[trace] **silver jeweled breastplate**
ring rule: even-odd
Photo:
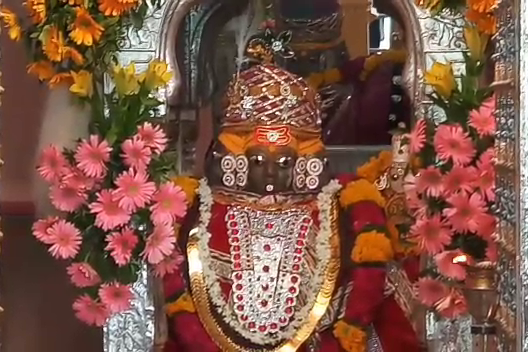
[[[313,239],[314,223],[308,212],[296,209],[284,211],[261,211],[238,206],[229,209],[226,219],[232,264],[232,282],[231,301],[239,322],[247,332],[258,334],[272,334],[288,324],[295,312],[295,308],[299,298],[301,279],[309,270],[305,261],[307,242]]]

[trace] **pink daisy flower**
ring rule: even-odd
[[[94,286],[100,283],[101,279],[97,272],[93,269],[91,265],[85,262],[81,263],[74,263],[70,265],[67,269],[71,282],[77,287],[82,288]]]
[[[87,197],[85,193],[79,188],[72,183],[62,183],[57,185],[53,185],[50,189],[50,197],[51,201],[55,208],[61,211],[69,212],[73,212],[79,209],[85,202]]]
[[[496,228],[496,218],[494,215],[488,214],[486,213],[479,217],[478,222],[476,233],[480,236],[485,239],[491,239],[495,232]]]
[[[119,202],[111,191],[107,190],[103,190],[97,194],[97,201],[90,204],[89,206],[91,213],[97,214],[96,217],[95,225],[107,231],[128,223],[131,214],[121,207],[119,206]]]
[[[74,302],[73,307],[76,317],[87,324],[96,326],[100,327],[104,325],[109,317],[109,312],[105,305],[92,299],[92,298],[85,294],[81,296]]]
[[[440,170],[433,166],[429,166],[428,168],[420,171],[416,178],[416,189],[418,193],[425,194],[431,197],[440,197],[444,191],[443,178]]]
[[[137,172],[131,169],[119,175],[115,182],[117,188],[114,192],[114,194],[119,203],[119,206],[130,212],[133,212],[139,208],[145,207],[151,200],[156,188],[154,182],[148,182],[148,177],[146,173],[142,171]]]
[[[495,132],[496,128],[495,115],[494,117],[495,107],[495,97],[491,97],[485,102],[481,106],[478,110],[472,110],[469,115],[469,122],[470,126],[476,130],[480,137],[489,136],[493,136]]]
[[[450,319],[454,319],[459,317],[467,313],[467,303],[464,296],[458,291],[453,288],[450,293],[436,305],[436,310],[444,317]]]
[[[51,216],[44,219],[37,220],[32,227],[32,232],[35,237],[40,241],[44,243],[49,245],[53,243],[53,238],[50,234],[49,229],[60,219],[55,216],[51,217]]]
[[[411,228],[411,235],[415,237],[421,249],[426,251],[430,254],[434,255],[442,251],[446,245],[451,244],[452,232],[446,225],[445,221],[437,214],[435,216],[418,219]]]
[[[148,147],[152,148],[153,152],[157,154],[161,154],[166,148],[168,140],[163,130],[158,126],[154,126],[150,123],[146,121],[138,130],[138,136]]]
[[[102,302],[107,308],[113,314],[122,312],[131,309],[131,302],[134,296],[129,286],[120,284],[116,282],[112,284],[103,284],[99,291],[99,296]]]
[[[175,185],[171,181],[160,185],[159,189],[153,197],[155,204],[150,207],[151,212],[151,219],[154,224],[167,223],[171,224],[178,218],[183,218],[187,211],[186,196],[181,187]]]
[[[472,141],[467,133],[458,125],[440,125],[437,129],[434,138],[434,146],[439,159],[443,161],[447,161],[451,159],[455,165],[466,165],[471,162],[476,152]]]
[[[145,170],[151,160],[151,150],[144,141],[138,138],[134,138],[125,140],[122,144],[122,148],[123,152],[122,157],[124,158],[124,162],[127,166],[135,168],[137,170]]]
[[[448,220],[451,225],[456,232],[474,232],[478,231],[480,222],[485,218],[487,209],[486,204],[479,193],[474,193],[470,196],[459,193],[460,194],[455,194],[447,198],[447,202],[452,206],[443,210],[443,214]]]
[[[154,265],[160,263],[165,257],[169,256],[174,252],[175,248],[176,237],[172,226],[163,222],[162,224],[156,225],[151,235],[147,238],[145,248],[143,254],[148,262],[149,263]]]
[[[485,168],[494,165],[495,151],[494,147],[491,147],[482,153],[478,161],[477,162],[477,167],[480,168]]]
[[[424,305],[428,307],[432,307],[438,302],[444,298],[448,295],[449,291],[446,285],[439,280],[435,280],[431,278],[426,277],[424,278],[420,278],[415,285],[416,294],[419,301]]]
[[[483,164],[477,163],[486,166],[477,168],[476,173],[476,177],[472,185],[477,188],[479,193],[487,200],[491,202],[495,201],[495,167],[491,164]]]
[[[66,159],[60,150],[55,146],[52,145],[47,147],[42,151],[38,165],[37,170],[40,176],[45,180],[49,182],[53,182],[58,180],[63,173],[65,168],[67,167],[67,163]]]
[[[426,141],[426,120],[423,118],[417,121],[414,127],[409,136],[410,142],[410,152],[414,154],[420,152],[424,146]]]
[[[406,192],[406,204],[408,208],[411,212],[414,217],[417,218],[422,218],[426,216],[427,212],[427,205],[425,201],[419,197],[416,191]]]
[[[112,149],[106,140],[100,142],[98,135],[90,135],[89,141],[83,140],[77,148],[75,156],[79,169],[85,173],[88,177],[99,178],[103,177],[106,173],[107,167],[105,163],[109,161]]]
[[[79,250],[82,239],[81,238],[80,231],[71,223],[61,219],[54,223],[48,230],[49,236],[49,241],[51,245],[49,250],[53,257],[58,258],[67,259],[75,257]]]
[[[160,262],[154,266],[154,271],[155,275],[159,277],[163,277],[168,274],[172,274],[178,270],[180,266],[184,261],[183,255],[182,255],[177,248],[171,255],[166,257]]]
[[[75,188],[85,191],[89,191],[93,190],[100,181],[100,179],[92,178],[85,175],[81,170],[76,167],[72,168],[69,168],[65,174],[62,179],[63,183]]]
[[[123,266],[129,263],[133,252],[139,240],[137,236],[132,229],[127,228],[122,231],[110,234],[105,238],[108,243],[105,249],[108,250],[115,261],[119,266]]]
[[[440,273],[445,276],[449,278],[461,281],[466,278],[466,268],[462,265],[458,263],[454,263],[454,259],[459,256],[464,254],[460,251],[454,250],[452,251],[445,251],[438,254],[434,257],[434,260]]]
[[[472,167],[468,167],[454,166],[444,177],[443,181],[445,194],[449,195],[460,192],[471,193],[473,190],[473,183],[476,178],[476,169]]]

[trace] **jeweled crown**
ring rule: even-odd
[[[317,93],[300,77],[272,64],[260,64],[252,67],[235,75],[229,86],[227,93],[227,106],[222,124],[224,128],[237,127],[253,129],[260,126],[287,126],[302,131],[320,133],[321,125],[320,99]]]
[[[410,159],[409,139],[409,135],[401,130],[398,130],[393,133],[392,138],[392,156],[393,162],[402,163],[409,163]]]

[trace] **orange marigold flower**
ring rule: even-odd
[[[41,24],[45,21],[47,17],[46,0],[27,0],[24,4],[26,7],[33,22],[33,23],[37,24]]]
[[[186,292],[180,296],[175,302],[167,304],[165,307],[166,309],[166,313],[170,316],[171,316],[179,312],[184,312],[195,313],[195,309],[194,304],[192,298],[189,294],[189,293]]]
[[[43,50],[46,56],[53,62],[61,62],[65,54],[64,36],[62,32],[57,29],[59,28],[52,26],[44,33],[43,40]]]
[[[389,262],[394,256],[394,252],[391,241],[385,234],[375,231],[361,233],[356,239],[351,255],[352,261],[356,263]]]
[[[104,13],[105,16],[120,16],[123,14],[128,12],[134,8],[139,4],[138,0],[98,0],[99,4],[99,10]]]
[[[65,58],[67,58],[71,59],[74,63],[78,65],[82,65],[84,62],[85,61],[84,58],[80,52],[75,49],[70,47],[66,47],[65,50]]]
[[[92,46],[94,42],[99,41],[104,30],[104,28],[94,20],[86,9],[81,7],[75,9],[76,13],[76,17],[74,22],[72,26],[73,30],[70,32],[70,36],[76,44],[81,45]]]
[[[27,72],[31,74],[36,75],[40,81],[48,80],[54,76],[54,70],[52,64],[48,61],[41,60],[30,64],[27,67]]]
[[[59,86],[60,85],[65,85],[69,86],[73,83],[73,79],[70,73],[59,73],[55,75],[50,79],[49,84],[50,88],[55,88]]]
[[[490,13],[481,13],[476,11],[472,8],[469,8],[466,13],[466,16],[469,21],[474,23],[477,27],[479,31],[485,34],[491,35],[495,34],[496,30],[496,19],[494,15]]]
[[[333,333],[339,342],[341,346],[345,351],[350,352],[365,352],[367,345],[367,336],[366,332],[362,329],[353,325],[347,323],[340,319],[334,326]]]
[[[62,2],[66,3],[71,6],[79,5],[80,6],[84,6],[84,0],[61,0]]]
[[[18,41],[21,37],[21,28],[18,22],[17,16],[11,11],[8,9],[4,7],[2,7],[0,11],[0,16],[3,20],[6,27],[9,29],[8,34],[11,40]]]
[[[468,4],[471,9],[477,12],[482,13],[489,13],[493,11],[497,5],[497,1],[495,0],[469,0]]]

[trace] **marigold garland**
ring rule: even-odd
[[[388,50],[378,54],[372,55],[368,57],[365,61],[363,69],[359,76],[360,80],[365,81],[374,70],[385,62],[389,62],[403,64],[406,62],[408,56],[406,50]]]
[[[370,182],[365,179],[360,179],[360,180],[349,182],[341,192],[339,198],[341,206],[345,208],[353,204],[363,201],[371,201],[384,208],[386,203],[385,199],[374,185]]]
[[[389,151],[383,151],[376,157],[372,157],[369,161],[361,166],[357,170],[357,175],[362,178],[363,178],[372,183],[374,183],[390,166],[392,162],[392,153]]]
[[[188,292],[183,293],[175,302],[167,304],[165,307],[166,312],[168,316],[172,316],[177,313],[181,312],[185,312],[194,313],[196,312],[193,300],[192,299]]]
[[[199,181],[195,178],[183,176],[179,176],[172,179],[173,183],[182,188],[186,195],[187,202],[189,207],[193,204],[196,197],[199,185]]]
[[[383,262],[389,262],[394,256],[393,246],[390,239],[383,233],[375,231],[368,231],[360,234],[356,239],[354,247],[351,254],[352,261],[356,263]]]
[[[362,329],[353,325],[347,323],[340,319],[334,326],[333,334],[337,339],[340,343],[341,347],[348,352],[365,352],[367,344],[367,336],[366,332]]]

